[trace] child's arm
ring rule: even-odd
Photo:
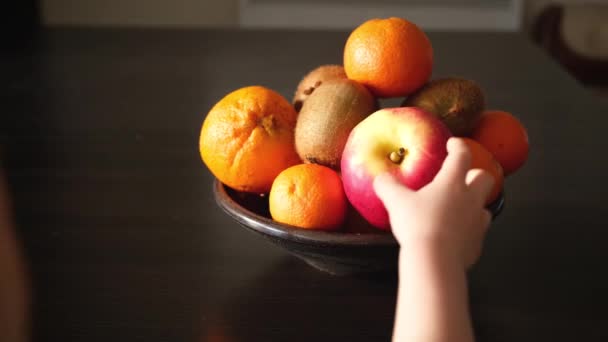
[[[473,341],[467,301],[467,289],[465,273],[450,257],[442,253],[438,253],[434,247],[414,245],[412,246],[403,246],[400,256],[399,275],[400,280],[398,294],[393,336],[393,341],[415,341],[419,342],[430,341],[436,342],[443,341]]]
[[[469,170],[471,157],[465,143],[455,137],[447,143],[448,155],[441,170],[430,184],[415,192],[403,186],[389,174],[378,176],[374,184],[377,195],[382,199],[389,214],[392,230],[401,247],[399,259],[399,287],[393,337],[394,341],[473,341],[473,336],[468,307],[466,269],[476,261],[479,256],[484,235],[491,218],[490,213],[484,208],[485,200],[492,187],[493,179],[489,174],[480,170]]]

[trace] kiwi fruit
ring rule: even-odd
[[[480,117],[485,107],[485,100],[483,92],[477,83],[468,79],[452,77],[433,80],[411,95],[401,105],[418,107],[435,115],[444,122],[455,136],[466,136],[471,133]]]
[[[297,119],[295,131],[295,148],[303,162],[321,164],[339,171],[342,153],[350,132],[359,122],[378,109],[378,102],[365,86],[355,81],[348,79],[335,79],[323,83],[311,93],[303,104]]]
[[[323,65],[316,68],[303,77],[296,89],[292,102],[297,112],[299,112],[304,102],[312,92],[324,82],[335,79],[346,79],[347,77],[343,67],[340,65]]]

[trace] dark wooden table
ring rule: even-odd
[[[90,30],[49,30],[29,46],[2,54],[0,83],[2,160],[15,208],[16,224],[32,283],[32,340],[39,341],[387,341],[391,333],[396,289],[396,276],[361,276],[335,277],[319,272],[237,225],[215,205],[211,191],[212,177],[199,159],[198,134],[205,115],[213,104],[231,90],[256,83],[270,87],[290,98],[301,75],[319,64],[339,63],[347,32]],[[513,111],[528,127],[532,148],[527,166],[506,181],[507,206],[490,230],[482,259],[470,274],[471,302],[476,331],[480,341],[582,341],[608,340],[608,226],[606,222],[608,107],[588,93],[522,35],[503,33],[430,33],[436,56],[435,76],[459,75],[477,80],[485,90],[490,107]]]

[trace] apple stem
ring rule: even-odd
[[[406,152],[405,148],[401,147],[396,151],[392,151],[389,156],[389,158],[393,163],[398,164],[402,162],[406,153]]]

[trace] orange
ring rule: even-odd
[[[261,86],[250,86],[233,91],[215,104],[205,118],[200,134],[199,147],[201,158],[212,174],[222,182],[235,190],[258,193],[269,193],[274,178],[283,170],[301,162],[295,150],[294,135],[297,113],[290,103],[277,92]]]
[[[423,86],[431,76],[433,61],[433,49],[430,41],[424,32],[414,24],[404,19],[395,17],[386,19],[372,19],[365,22],[352,31],[345,44],[343,64],[348,77],[367,86],[373,94],[379,97],[389,97],[406,96]]]
[[[269,207],[272,218],[276,221],[306,229],[333,230],[340,228],[345,220],[348,202],[345,195],[340,177],[337,172],[327,167],[316,164],[299,164],[283,171],[275,178],[269,197]]]
[[[510,175],[520,168],[526,161],[528,157],[529,148],[529,144],[527,132],[525,128],[517,118],[508,112],[492,110],[484,112],[479,121],[471,136],[475,140],[481,144],[493,154],[496,159],[501,165],[506,176]]]
[[[486,201],[486,205],[497,199],[503,187],[504,177],[502,168],[489,151],[479,143],[469,138],[463,138],[469,148],[472,157],[471,164],[471,169],[482,169],[489,172],[493,177],[495,181],[492,189]]]

